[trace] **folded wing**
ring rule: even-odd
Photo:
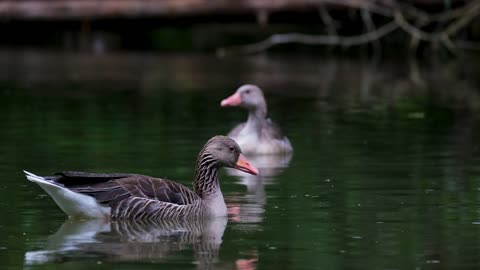
[[[73,191],[93,197],[100,203],[113,207],[123,201],[132,198],[141,198],[159,202],[169,203],[179,205],[188,205],[199,199],[198,195],[191,190],[184,186],[166,179],[153,178],[145,175],[127,174],[98,174],[79,172],[61,172],[50,178],[50,179],[60,184]]]

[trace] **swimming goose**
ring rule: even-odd
[[[47,177],[38,176],[28,172],[24,171],[28,180],[36,183],[46,191],[66,214],[72,217],[89,218],[134,219],[182,219],[194,217],[206,217],[227,216],[227,210],[220,187],[218,173],[220,167],[231,167],[252,174],[258,174],[257,169],[252,166],[241,153],[241,149],[236,142],[226,136],[215,136],[208,141],[200,152],[197,159],[193,184],[193,190],[170,180],[135,174],[102,174],[79,172],[63,172]]]
[[[238,125],[228,133],[228,137],[233,138],[240,146],[244,153],[257,154],[264,154],[287,153],[292,151],[292,147],[287,137],[283,135],[279,127],[267,117],[267,107],[262,90],[257,86],[248,84],[242,86],[231,96],[221,101],[221,106],[240,106],[246,108],[249,112],[247,122]]]

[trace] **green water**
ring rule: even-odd
[[[220,59],[203,55],[166,55],[123,53],[98,56],[60,52],[2,51],[0,60],[0,261],[3,269],[194,269],[476,269],[480,266],[480,118],[480,94],[477,67],[470,58],[434,63],[391,62],[324,58],[320,56],[264,56]],[[260,177],[240,175],[225,170],[221,175],[222,188],[229,210],[228,220],[216,220],[207,224],[153,224],[70,221],[41,188],[23,178],[22,168],[42,175],[64,170],[138,173],[169,178],[190,186],[196,154],[210,136],[225,133],[237,123],[246,119],[246,113],[239,109],[218,107],[220,101],[245,82],[260,84],[265,90],[271,117],[285,130],[295,150],[293,156],[253,159],[262,172]]]

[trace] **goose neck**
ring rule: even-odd
[[[257,119],[265,119],[267,115],[267,108],[265,103],[264,102],[259,104],[248,108],[249,114],[249,120],[252,119],[252,120]]]
[[[247,121],[245,129],[249,131],[250,132],[258,132],[262,126],[262,122],[266,120],[266,115],[265,111],[259,110],[250,110],[249,112]]]
[[[217,194],[220,189],[218,175],[218,167],[217,160],[209,153],[205,151],[202,151],[199,156],[196,163],[195,177],[193,185],[194,191],[196,193],[202,198],[206,198],[213,195]]]

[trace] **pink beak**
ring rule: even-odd
[[[238,158],[236,165],[235,163],[235,168],[244,172],[254,175],[258,175],[258,170],[250,164],[246,158],[241,153]]]
[[[222,107],[229,106],[236,106],[240,105],[242,101],[241,97],[239,93],[236,93],[221,101],[221,105]]]

